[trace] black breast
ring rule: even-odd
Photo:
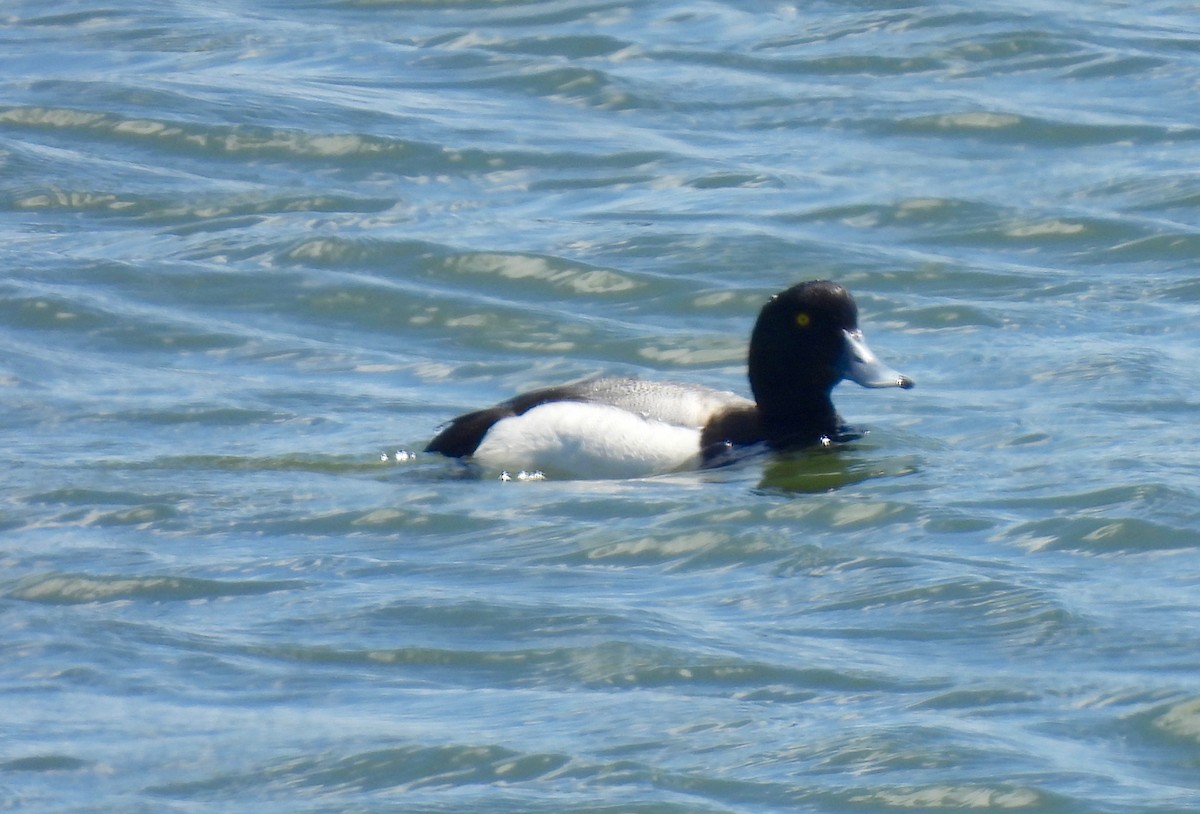
[[[701,431],[701,450],[705,462],[710,462],[724,454],[732,447],[749,446],[766,440],[759,411],[755,406],[728,408],[715,415]]]

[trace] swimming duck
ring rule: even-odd
[[[763,443],[776,450],[836,441],[846,431],[831,401],[832,388],[846,378],[865,387],[913,387],[913,381],[882,363],[869,349],[858,326],[857,305],[847,288],[824,279],[797,284],[771,297],[760,312],[750,337],[748,371],[753,400],[725,391],[687,384],[650,382],[632,378],[601,377],[526,392],[494,406],[462,415],[449,422],[426,447],[426,451],[471,460],[491,469],[540,471],[557,476],[591,478],[632,478],[719,463],[735,449]]]

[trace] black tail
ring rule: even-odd
[[[501,419],[515,415],[510,403],[505,403],[494,407],[465,414],[454,419],[431,440],[424,451],[438,453],[451,457],[468,457],[474,453],[491,427]]]
[[[586,381],[565,385],[545,388],[522,394],[495,406],[456,417],[429,442],[424,451],[438,453],[451,457],[468,457],[475,452],[492,426],[504,418],[520,415],[542,404],[554,401],[587,401],[582,385],[587,385]]]

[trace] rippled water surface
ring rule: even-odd
[[[0,705],[0,807],[34,811],[861,812],[998,809],[1037,812],[1193,812],[1200,806],[1200,501],[1197,358],[1200,347],[1200,18],[1193,3],[1045,2],[1009,9],[950,3],[488,2],[11,0],[0,8]],[[870,434],[842,448],[754,458],[723,469],[631,481],[499,482],[493,472],[472,476],[418,451],[444,420],[518,391],[602,372],[694,382],[745,392],[744,348],[756,310],[774,290],[822,276],[854,290],[873,349],[918,383],[913,391],[836,390],[840,412]]]

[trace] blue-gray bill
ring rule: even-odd
[[[899,387],[903,389],[910,389],[915,385],[912,379],[899,373],[878,359],[866,343],[861,330],[844,330],[845,350],[838,366],[844,378],[868,388]]]

